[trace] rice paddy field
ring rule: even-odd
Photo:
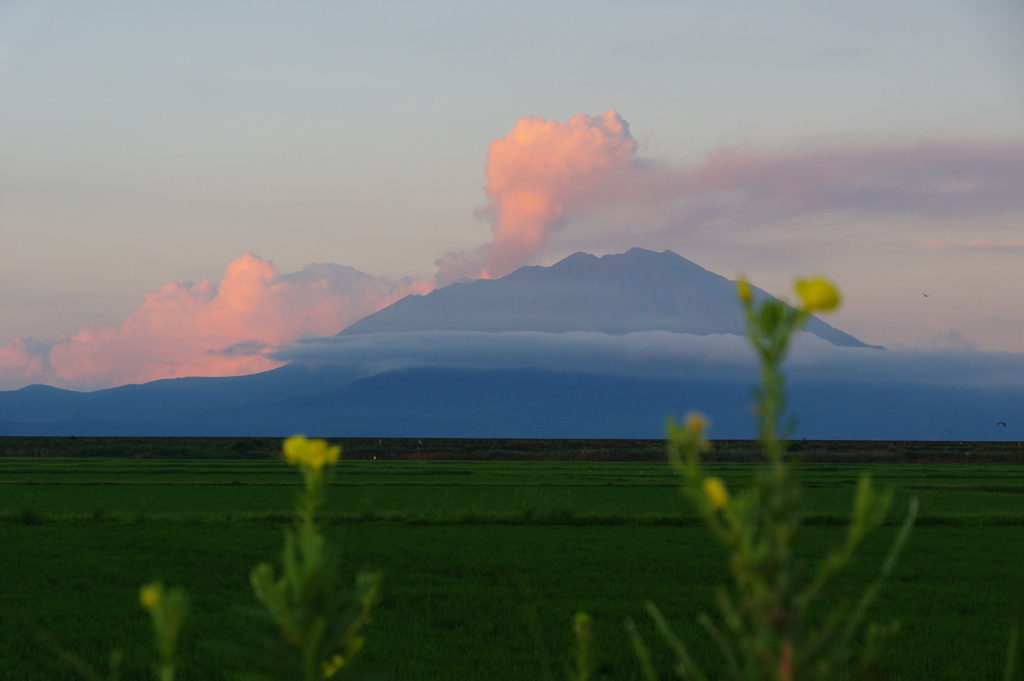
[[[701,612],[714,613],[714,588],[729,584],[723,556],[679,494],[677,480],[650,444],[614,445],[615,456],[488,456],[399,458],[381,443],[352,448],[360,457],[339,462],[322,518],[326,534],[343,546],[343,570],[350,575],[367,566],[384,573],[384,597],[369,628],[365,668],[404,679],[562,679],[572,640],[572,616],[582,609],[594,616],[599,655],[598,679],[637,679],[641,677],[622,622],[631,617],[668,670],[669,657],[644,612],[644,600],[656,602],[710,670],[718,665],[711,643],[693,619]],[[298,473],[270,457],[271,444],[217,444],[224,458],[138,458],[117,441],[108,459],[97,442],[83,455],[54,440],[43,457],[24,456],[26,442],[0,444],[0,516],[0,679],[83,679],[71,666],[87,665],[105,679],[111,652],[121,651],[120,679],[149,679],[150,631],[137,599],[139,586],[155,578],[187,588],[192,606],[181,647],[181,679],[225,679],[221,643],[256,639],[266,626],[244,615],[254,604],[247,576],[254,564],[276,558],[300,481]],[[908,463],[904,456],[832,456],[820,445],[802,469],[808,525],[800,550],[812,559],[840,541],[858,475],[867,470],[878,484],[894,488],[896,500],[888,523],[867,540],[860,557],[830,596],[852,595],[874,577],[911,496],[920,499],[920,521],[874,612],[876,620],[902,623],[882,668],[889,679],[1001,679],[1010,627],[1024,603],[1024,472],[1018,444],[997,445],[990,452],[946,451]],[[738,455],[708,465],[731,486],[741,485],[761,463]]]

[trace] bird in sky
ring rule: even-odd
[[[1006,427],[1006,422],[1001,421],[996,423],[998,424],[996,425]]]
[[[930,294],[924,293],[923,292],[923,296],[926,297],[930,297]]]

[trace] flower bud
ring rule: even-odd
[[[745,277],[741,277],[736,281],[738,295],[740,299],[745,305],[749,305],[753,299],[752,290],[748,281]]]
[[[701,437],[707,428],[707,422],[704,416],[693,411],[692,413],[688,414],[685,421],[685,426],[690,433],[697,437]]]
[[[726,488],[721,479],[716,477],[704,479],[702,487],[705,494],[709,499],[712,505],[717,509],[723,508],[729,502],[729,495]]]
[[[337,463],[340,453],[340,446],[329,446],[324,440],[316,439],[312,440],[300,435],[286,439],[283,446],[284,457],[290,465],[303,465],[314,470],[320,470],[326,465],[333,465]]]
[[[824,311],[830,311],[838,307],[841,301],[840,293],[833,283],[823,277],[818,276],[810,279],[797,279],[795,283],[796,291],[802,302],[802,309],[807,312]]]
[[[162,599],[163,593],[162,583],[154,582],[141,587],[139,595],[139,600],[142,607],[148,611],[153,611],[159,604]]]
[[[321,668],[324,678],[332,678],[338,670],[345,665],[345,659],[339,654],[335,654],[334,656],[322,663]]]

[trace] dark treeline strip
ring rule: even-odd
[[[433,438],[338,438],[330,441],[343,446],[343,457],[347,459],[482,461],[663,461],[666,457],[664,440],[601,440]],[[0,438],[0,457],[57,458],[188,459],[195,460],[265,460],[280,457],[281,438],[96,437],[9,436]],[[1024,463],[1024,442],[1003,442],[855,441],[801,441],[790,442],[789,449],[809,463]],[[749,440],[717,440],[706,459],[711,462],[741,462],[763,460],[757,442]]]
[[[417,481],[359,481],[355,482],[331,481],[331,487],[439,487],[528,488],[606,488],[610,487],[625,488],[677,487],[679,482],[621,482],[617,481],[599,482],[448,482],[440,483]],[[127,481],[107,480],[85,481],[45,481],[25,480],[23,481],[0,481],[0,486],[99,487],[137,487],[148,486],[171,487],[285,487],[302,488],[303,482],[248,482],[238,481],[216,482],[194,481]],[[827,486],[852,485],[857,481],[840,481]],[[980,485],[973,488],[963,488],[971,491],[992,491]],[[951,489],[948,487],[932,486],[921,489]],[[1010,493],[1024,493],[1024,487],[1011,489],[1018,490]],[[1001,486],[993,491],[1003,491]],[[826,486],[825,484],[815,485],[810,486]],[[952,489],[961,490],[961,486]]]
[[[481,525],[573,526],[703,526],[703,520],[695,515],[654,513],[638,514],[608,514],[580,513],[567,509],[544,511],[527,509],[512,513],[492,513],[467,510],[444,514],[419,514],[396,511],[341,513],[325,514],[320,520],[324,526],[370,523],[393,523],[418,526]],[[31,508],[17,511],[0,511],[0,522],[27,525],[39,525],[53,523],[111,523],[132,524],[161,523],[193,525],[198,524],[266,523],[279,524],[294,521],[294,514],[280,511],[235,512],[127,513],[97,509],[87,513],[39,513]],[[940,513],[921,516],[916,521],[916,526],[981,527],[1024,526],[1024,513],[982,512],[978,513]],[[809,514],[803,524],[810,526],[847,526],[850,519],[846,514]],[[882,524],[894,527],[903,523],[903,514],[893,510]]]

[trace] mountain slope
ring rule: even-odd
[[[311,367],[301,364],[290,364],[267,372],[239,377],[198,377],[158,380],[143,384],[134,384],[90,392],[80,392],[60,389],[44,385],[33,385],[13,391],[0,391],[0,420],[16,422],[45,422],[72,421],[76,419],[111,421],[137,421],[179,418],[186,413],[228,406],[239,407],[328,391],[349,383],[357,377],[338,367]]]
[[[659,253],[635,247],[626,253],[599,257],[578,252],[549,267],[523,267],[500,279],[456,283],[422,296],[409,296],[349,326],[338,335],[396,332],[443,331],[539,331],[546,332],[593,331],[616,335],[637,331],[661,330],[702,335],[726,333],[740,335],[745,333],[734,283],[670,251]],[[812,317],[804,329],[838,346],[866,347],[860,340]],[[758,296],[768,295],[756,289]]]

